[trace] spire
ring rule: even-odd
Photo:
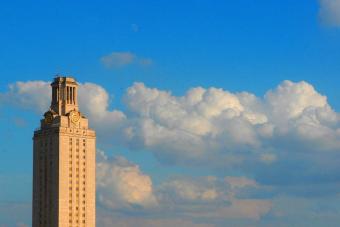
[[[63,77],[58,75],[51,84],[52,89],[52,93],[51,110],[58,114],[59,115],[65,115],[71,111],[74,110],[78,111],[78,106],[77,93],[78,85],[73,77]]]

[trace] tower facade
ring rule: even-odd
[[[40,127],[34,132],[33,143],[33,218],[33,227],[95,227],[95,143],[96,139],[95,132],[88,127],[88,121],[83,114],[79,112],[77,96],[78,86],[74,78],[68,77],[56,77],[51,85],[52,89],[52,99],[50,109],[45,113],[43,118],[40,123]]]

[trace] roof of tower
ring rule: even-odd
[[[70,76],[64,76],[57,74],[59,75],[56,75],[53,82],[52,81],[52,85],[54,83],[64,83],[62,82],[76,83],[76,79],[74,77]]]

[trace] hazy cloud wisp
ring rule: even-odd
[[[338,27],[340,27],[340,0],[319,0],[320,4],[320,9],[319,14],[321,22],[327,25]]]
[[[146,58],[138,56],[134,53],[130,52],[113,52],[100,58],[101,63],[107,68],[114,68],[116,69],[125,67],[134,64],[136,64],[144,67],[152,65],[153,62],[151,58]]]

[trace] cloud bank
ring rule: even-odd
[[[166,180],[157,186],[153,184],[151,177],[141,172],[138,165],[131,163],[121,156],[114,159],[107,158],[104,153],[99,151],[98,153],[97,174],[97,187],[98,201],[104,210],[110,214],[115,214],[119,213],[124,216],[128,213],[130,218],[138,218],[141,213],[150,220],[156,223],[161,221],[164,222],[164,218],[171,218],[171,223],[180,217],[184,220],[190,220],[198,223],[201,218],[205,219],[207,223],[211,223],[214,219],[243,219],[258,220],[271,210],[271,200],[261,199],[245,198],[244,194],[242,199],[236,197],[242,190],[261,187],[255,181],[242,177],[228,177],[221,179],[212,176],[202,177],[176,177]]]
[[[262,97],[258,97],[248,92],[232,93],[223,89],[198,87],[189,89],[184,96],[173,96],[170,92],[147,87],[142,83],[136,83],[128,88],[124,97],[125,111],[109,109],[109,95],[103,87],[90,83],[80,84],[79,95],[80,108],[90,120],[103,142],[122,145],[137,150],[146,150],[152,152],[159,161],[168,164],[188,166],[199,166],[203,165],[207,168],[220,169],[227,171],[231,169],[254,174],[256,179],[262,183],[277,184],[279,179],[286,184],[291,183],[314,181],[318,180],[331,182],[339,179],[339,167],[337,160],[339,160],[340,139],[339,114],[333,110],[327,101],[327,97],[317,92],[313,86],[306,82],[298,82],[284,81],[274,89],[270,90]],[[17,106],[43,112],[48,109],[50,92],[48,82],[36,81],[18,82],[9,86],[8,92],[0,94],[0,99],[4,102]]]
[[[157,184],[135,164],[122,157],[108,158],[102,152],[98,158],[98,200],[100,204],[102,226],[110,226],[110,220],[132,226],[139,222],[141,226],[170,226],[175,223],[184,226],[222,226],[228,220],[242,219],[260,221],[266,216],[277,218],[283,214],[273,203],[281,203],[279,199],[281,195],[315,200],[327,196],[337,196],[340,192],[339,188],[340,134],[339,113],[335,112],[329,104],[325,95],[321,94],[310,84],[305,82],[284,81],[261,97],[248,92],[233,93],[223,89],[197,87],[189,89],[183,96],[173,96],[171,92],[149,87],[142,83],[136,83],[127,89],[123,101],[125,106],[124,110],[110,110],[109,105],[109,94],[102,86],[91,83],[82,83],[79,88],[80,108],[89,119],[103,143],[146,152],[151,152],[161,164],[180,166],[215,173],[204,176],[174,176]],[[9,86],[7,91],[0,94],[0,103],[10,104],[15,107],[29,109],[41,114],[48,109],[50,98],[49,82],[30,81],[28,82],[17,82]],[[305,202],[311,206],[318,206],[313,203]]]

